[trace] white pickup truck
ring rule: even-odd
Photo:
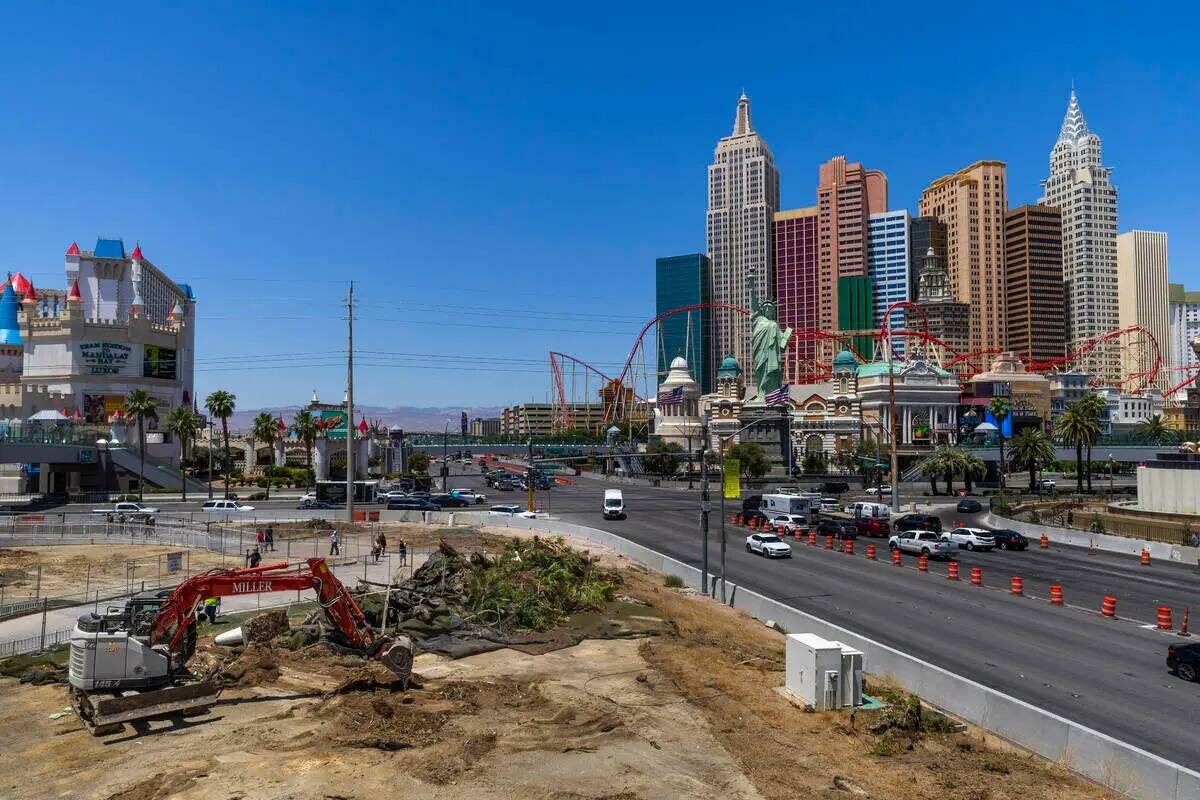
[[[152,521],[154,516],[160,512],[158,508],[146,506],[140,503],[124,501],[113,504],[113,508],[93,509],[92,514],[104,514],[108,522],[122,522],[133,521],[137,522]]]
[[[918,530],[909,530],[896,535],[891,536],[889,540],[889,549],[918,554],[922,554],[931,557],[948,559],[952,558],[958,547],[942,538],[940,534],[932,531]]]

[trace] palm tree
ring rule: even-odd
[[[1094,393],[1090,393],[1077,401],[1076,406],[1082,406],[1084,413],[1088,414],[1094,421],[1096,426],[1096,434],[1085,442],[1087,469],[1087,489],[1090,494],[1092,490],[1092,446],[1099,437],[1101,431],[1100,420],[1102,414],[1107,408],[1107,402],[1104,397]]]
[[[236,404],[236,396],[225,390],[216,390],[205,399],[205,406],[209,413],[221,421],[223,441],[225,450],[224,457],[224,471],[225,497],[229,498],[229,489],[231,464],[232,460],[229,456],[229,439],[228,420],[234,411]]]
[[[1098,437],[1100,430],[1099,422],[1078,402],[1067,409],[1059,418],[1055,427],[1055,433],[1075,446],[1076,452],[1077,492],[1083,493],[1083,451],[1086,443],[1090,448],[1090,443]]]
[[[923,457],[919,464],[919,468],[922,474],[930,480],[931,492],[933,495],[937,495],[938,491],[937,481],[939,476],[945,473],[946,464],[945,461],[945,453],[943,449],[939,449]]]
[[[1033,427],[1022,430],[1014,439],[1012,453],[1014,461],[1029,470],[1030,476],[1029,487],[1031,493],[1036,492],[1036,483],[1037,473],[1046,465],[1054,461],[1054,452],[1052,444],[1044,432],[1038,428]]]
[[[297,436],[303,443],[305,448],[307,468],[306,489],[310,491],[313,472],[312,467],[312,453],[319,431],[318,421],[309,410],[305,409],[297,412],[293,420],[293,428]]]
[[[125,398],[125,404],[126,415],[137,421],[138,431],[140,466],[139,464],[139,502],[143,500],[144,480],[145,446],[145,420],[150,419],[157,419],[157,401],[143,389],[134,389]]]
[[[1159,444],[1170,435],[1170,430],[1161,414],[1155,414],[1138,426],[1138,433],[1150,443],[1155,445]]]
[[[184,463],[187,458],[189,448],[200,425],[200,418],[188,405],[181,405],[172,409],[167,418],[166,429],[175,437],[179,444],[180,454],[181,491],[183,502],[187,503],[186,486],[187,475],[184,471]]]
[[[1005,464],[1003,422],[1011,414],[1012,408],[1010,400],[1003,397],[995,397],[988,403],[988,410],[996,421],[999,447],[999,481],[1001,493],[1005,488]]]
[[[278,435],[278,430],[275,418],[269,412],[263,411],[256,415],[251,426],[251,434],[255,440],[263,441],[270,451],[269,463],[265,470],[267,481],[265,499],[269,500],[269,496],[271,484],[271,474],[274,458],[274,445]],[[255,450],[255,461],[257,464],[257,455]]]
[[[971,493],[973,480],[986,476],[986,466],[981,458],[971,453],[959,451],[959,455],[961,460],[961,469],[964,479],[964,483],[967,494]]]
[[[946,476],[947,486],[947,493],[952,496],[954,494],[952,485],[954,476],[959,472],[963,470],[965,465],[964,454],[959,450],[947,446],[943,446]]]

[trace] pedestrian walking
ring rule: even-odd
[[[257,568],[261,562],[262,558],[261,552],[257,546],[250,552],[250,568]]]
[[[388,543],[384,532],[380,531],[378,535],[378,540],[381,557],[386,556]]]
[[[399,538],[397,544],[398,548],[399,562],[402,567],[407,564],[407,547],[405,541]]]
[[[265,550],[265,530],[262,528],[258,528],[256,531],[256,546],[261,550]]]
[[[275,550],[274,545],[273,526],[268,525],[264,532],[265,543],[268,550],[273,552]]]
[[[338,535],[336,529],[330,532],[330,548],[329,555],[340,555],[340,551]]]

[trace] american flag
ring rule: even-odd
[[[683,403],[683,387],[677,387],[669,391],[658,393],[657,402],[659,406],[675,405]]]
[[[786,404],[788,397],[789,385],[785,384],[778,389],[766,394],[764,398],[764,403],[769,406],[780,405]]]

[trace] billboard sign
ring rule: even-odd
[[[723,490],[725,499],[738,499],[741,493],[740,480],[740,463],[739,459],[733,458],[725,458],[723,468]]]
[[[79,358],[85,373],[93,375],[118,375],[127,373],[133,349],[132,345],[115,342],[83,342],[78,345]]]
[[[84,394],[84,418],[88,423],[97,424],[105,424],[117,410],[123,408],[124,396],[119,395]]]
[[[143,348],[143,377],[171,380],[175,380],[177,376],[177,354],[175,349],[146,344]]]
[[[323,422],[326,427],[326,437],[333,439],[346,439],[346,414],[344,409],[323,409],[319,411],[319,419]]]

